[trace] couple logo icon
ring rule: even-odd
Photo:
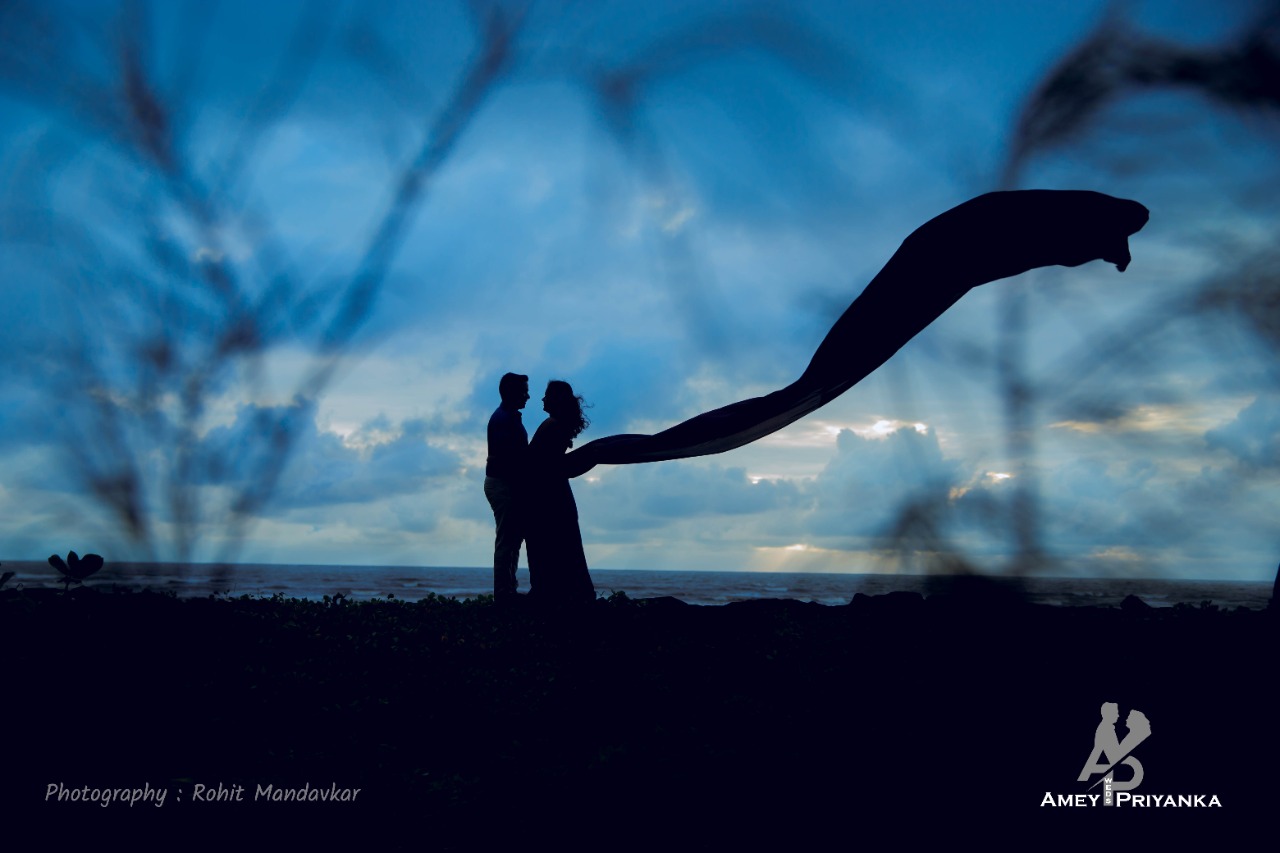
[[[1136,788],[1141,784],[1144,774],[1142,764],[1131,754],[1137,746],[1148,738],[1152,732],[1150,723],[1144,713],[1135,709],[1130,711],[1125,723],[1128,732],[1122,741],[1117,737],[1116,724],[1119,717],[1119,707],[1116,703],[1106,702],[1101,705],[1101,720],[1095,732],[1094,746],[1078,778],[1082,783],[1097,775],[1103,777],[1091,784],[1090,789],[1104,782],[1105,798],[1109,802],[1111,791],[1128,791]],[[1128,766],[1133,773],[1128,780],[1118,781],[1114,779],[1114,769],[1121,765]]]

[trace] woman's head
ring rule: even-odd
[[[548,383],[543,400],[544,410],[557,421],[565,423],[569,428],[571,437],[577,437],[590,423],[583,412],[584,400],[580,395],[575,395],[569,383],[559,380],[553,380]]]

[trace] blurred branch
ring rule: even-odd
[[[484,101],[508,69],[513,58],[513,40],[520,26],[520,18],[508,19],[495,10],[483,23],[481,48],[445,106],[433,120],[426,141],[412,162],[400,173],[392,201],[375,230],[352,281],[342,295],[337,312],[322,334],[320,356],[294,397],[298,400],[314,401],[331,380],[356,330],[364,321],[431,178],[438,172]],[[287,417],[262,426],[275,453],[269,455],[258,479],[247,487],[236,499],[232,541],[238,541],[251,517],[269,501],[285,465],[303,418]]]
[[[61,158],[42,149],[28,167],[41,173],[38,188],[24,187],[4,222],[6,241],[41,240],[59,253],[57,276],[75,307],[62,332],[70,342],[49,374],[60,408],[60,445],[83,487],[143,552],[154,558],[168,542],[177,561],[190,560],[203,534],[226,534],[219,560],[231,560],[249,525],[267,508],[315,407],[351,353],[434,183],[495,93],[509,81],[551,78],[578,86],[648,189],[673,203],[683,200],[678,161],[655,123],[653,104],[663,83],[744,53],[767,58],[824,96],[865,107],[863,80],[892,84],[881,70],[865,68],[823,32],[795,16],[744,9],[673,26],[641,42],[601,52],[590,26],[529,34],[530,21],[556,21],[590,5],[553,7],[473,0],[462,9],[475,29],[475,48],[454,79],[423,81],[387,37],[391,23],[332,2],[302,4],[261,87],[237,111],[228,142],[205,163],[190,137],[201,106],[196,86],[213,6],[189,3],[178,16],[177,59],[167,76],[156,67],[155,7],[140,1],[68,15],[65,8],[12,0],[0,5],[0,86],[76,137]],[[253,171],[274,128],[304,104],[313,78],[336,49],[354,58],[395,105],[388,118],[416,144],[393,172],[353,267],[335,280],[311,280],[294,260],[286,224],[252,201]],[[1124,358],[1135,364],[1145,342],[1179,318],[1199,314],[1245,325],[1274,347],[1280,346],[1280,303],[1275,258],[1260,255],[1193,293],[1154,303],[1141,316],[1089,334],[1063,368],[1033,377],[1027,364],[1029,311],[1019,287],[1003,288],[996,345],[947,345],[948,353],[993,370],[1004,411],[1009,456],[1023,465],[1013,505],[971,501],[966,509],[1012,541],[1024,569],[1048,564],[1038,514],[1033,428],[1045,406],[1080,406],[1100,397],[1083,379]],[[1280,104],[1280,6],[1275,5],[1224,46],[1191,48],[1148,37],[1114,14],[1052,69],[1027,101],[1014,127],[1001,185],[1013,188],[1036,156],[1078,143],[1122,98],[1166,88],[1197,93],[1209,103],[1270,116]],[[307,348],[309,360],[285,405],[244,410],[252,425],[243,444],[210,447],[211,408],[233,387],[255,402],[262,399],[264,362],[274,349],[296,342]],[[698,335],[717,335],[722,313],[691,228],[672,228],[659,235],[665,284]],[[949,571],[967,564],[959,543],[947,540],[951,496],[931,493],[904,507],[893,535],[907,550],[937,555]],[[76,158],[92,158],[92,207],[57,215],[55,171],[73,169]]]
[[[11,3],[0,9],[4,49],[0,56],[0,84],[44,110],[55,109],[72,129],[107,142],[140,190],[114,199],[117,216],[110,224],[85,222],[79,247],[65,238],[77,229],[65,213],[38,230],[53,244],[85,259],[96,280],[73,298],[82,320],[59,376],[64,383],[65,446],[72,468],[95,499],[119,521],[128,538],[154,559],[161,517],[177,561],[189,561],[207,516],[202,485],[254,464],[229,500],[223,560],[230,559],[248,524],[269,500],[314,400],[324,391],[368,312],[433,177],[509,67],[522,16],[493,9],[479,15],[479,49],[448,100],[428,123],[427,138],[418,155],[400,171],[387,205],[350,279],[316,305],[320,290],[304,288],[273,234],[271,220],[234,201],[237,184],[253,161],[257,142],[296,102],[321,55],[326,34],[336,24],[331,4],[306,4],[287,49],[251,107],[245,111],[236,139],[203,182],[185,160],[183,119],[189,115],[159,84],[149,61],[151,7],[131,1],[119,13],[112,52],[103,30],[31,4]],[[291,323],[295,328],[321,313],[328,313],[315,362],[295,391],[293,407],[257,410],[250,444],[213,451],[201,442],[211,398],[241,373],[257,385],[261,360]],[[115,58],[116,82],[101,82],[79,64],[87,45]],[[107,230],[133,229],[142,256],[118,263],[103,262],[120,247]],[[117,324],[106,337],[96,333],[110,299],[130,292]],[[241,260],[228,246],[227,237],[243,233],[251,225],[260,250]],[[187,92],[195,73],[189,60],[177,83]],[[186,26],[199,26],[201,18],[187,15]]]
[[[1192,48],[1149,37],[1137,31],[1115,6],[1090,36],[1066,54],[1043,79],[1023,107],[1013,129],[1000,186],[1014,188],[1028,165],[1039,154],[1072,145],[1097,124],[1104,111],[1123,97],[1163,89],[1180,89],[1203,96],[1209,103],[1244,111],[1272,113],[1280,104],[1280,3],[1270,2],[1263,13],[1226,44],[1208,48]],[[1076,358],[1066,358],[1060,375],[1031,379],[1026,366],[1029,323],[1028,297],[1021,287],[1000,290],[1000,323],[994,358],[996,380],[1004,406],[1006,443],[1012,463],[1021,471],[1010,510],[1020,569],[1037,570],[1049,557],[1042,548],[1039,486],[1035,472],[1034,411],[1046,404],[1072,412],[1091,405],[1101,411],[1117,401],[1098,401],[1097,391],[1083,379],[1119,358],[1142,358],[1142,345],[1177,319],[1198,315],[1233,316],[1250,324],[1273,346],[1279,327],[1275,282],[1238,270],[1202,285],[1191,296],[1179,295],[1162,299],[1121,326],[1092,331]],[[1244,267],[1258,272],[1268,267],[1253,260]]]
[[[665,31],[623,57],[598,57],[580,48],[567,52],[544,51],[534,73],[566,74],[591,94],[602,122],[623,153],[634,163],[643,182],[661,202],[663,215],[683,216],[690,203],[648,114],[649,100],[657,85],[695,69],[742,54],[755,54],[775,61],[819,92],[848,103],[861,78],[885,79],[858,65],[848,52],[816,30],[789,16],[782,16],[747,7],[732,14],[702,17],[690,24]],[[657,239],[660,259],[659,273],[680,316],[686,319],[688,336],[713,353],[724,354],[732,342],[723,325],[724,305],[710,272],[700,262],[694,229],[664,225]]]
[[[1067,54],[1041,82],[1023,108],[1014,129],[1002,185],[1013,186],[1029,159],[1048,149],[1069,144],[1094,124],[1104,108],[1124,96],[1159,88],[1182,89],[1203,95],[1209,102],[1248,111],[1272,111],[1280,107],[1280,4],[1273,3],[1233,41],[1215,48],[1194,49],[1138,34],[1116,11],[1106,17],[1092,35]]]

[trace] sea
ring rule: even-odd
[[[463,600],[492,592],[492,568],[317,565],[122,563],[109,564],[83,584],[103,592],[146,589],[189,597],[217,595],[282,596],[317,600],[339,594],[354,599],[392,598],[414,602],[431,594]],[[754,599],[791,599],[834,605],[848,604],[855,594],[878,595],[896,591],[910,591],[928,595],[945,590],[955,579],[938,575],[591,569],[598,596],[621,592],[634,599],[671,596],[693,605],[719,605]],[[1272,582],[1261,582],[1135,578],[1034,577],[994,579],[995,583],[1016,588],[1030,602],[1069,607],[1089,606],[1114,607],[1131,594],[1156,607],[1209,602],[1221,608],[1266,609],[1272,595]],[[4,561],[0,572],[15,572],[3,588],[60,588],[60,574],[45,562]],[[527,591],[527,572],[520,569],[521,591]]]

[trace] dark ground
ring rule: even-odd
[[[33,826],[49,837],[146,839],[175,828],[189,837],[335,842],[342,836],[387,846],[476,848],[497,837],[610,847],[657,839],[676,847],[781,838],[790,850],[891,838],[907,850],[924,841],[1046,847],[1066,833],[1109,842],[1204,833],[1225,842],[1268,830],[1277,784],[1276,613],[1181,607],[1166,610],[1054,608],[980,596],[923,599],[899,593],[838,608],[780,600],[695,608],[670,599],[601,601],[578,613],[499,610],[491,600],[333,603],[278,599],[184,600],[148,593],[101,594],[87,590],[0,592],[0,636],[6,663],[3,824]],[[1133,793],[1218,795],[1222,808],[1046,808],[1044,793],[1076,794],[1104,700],[1146,713],[1154,733],[1136,751],[1146,778]],[[45,801],[52,782],[71,788],[165,787],[165,806]],[[252,802],[257,784],[361,789],[355,804]],[[244,802],[194,803],[195,784],[245,786]]]

